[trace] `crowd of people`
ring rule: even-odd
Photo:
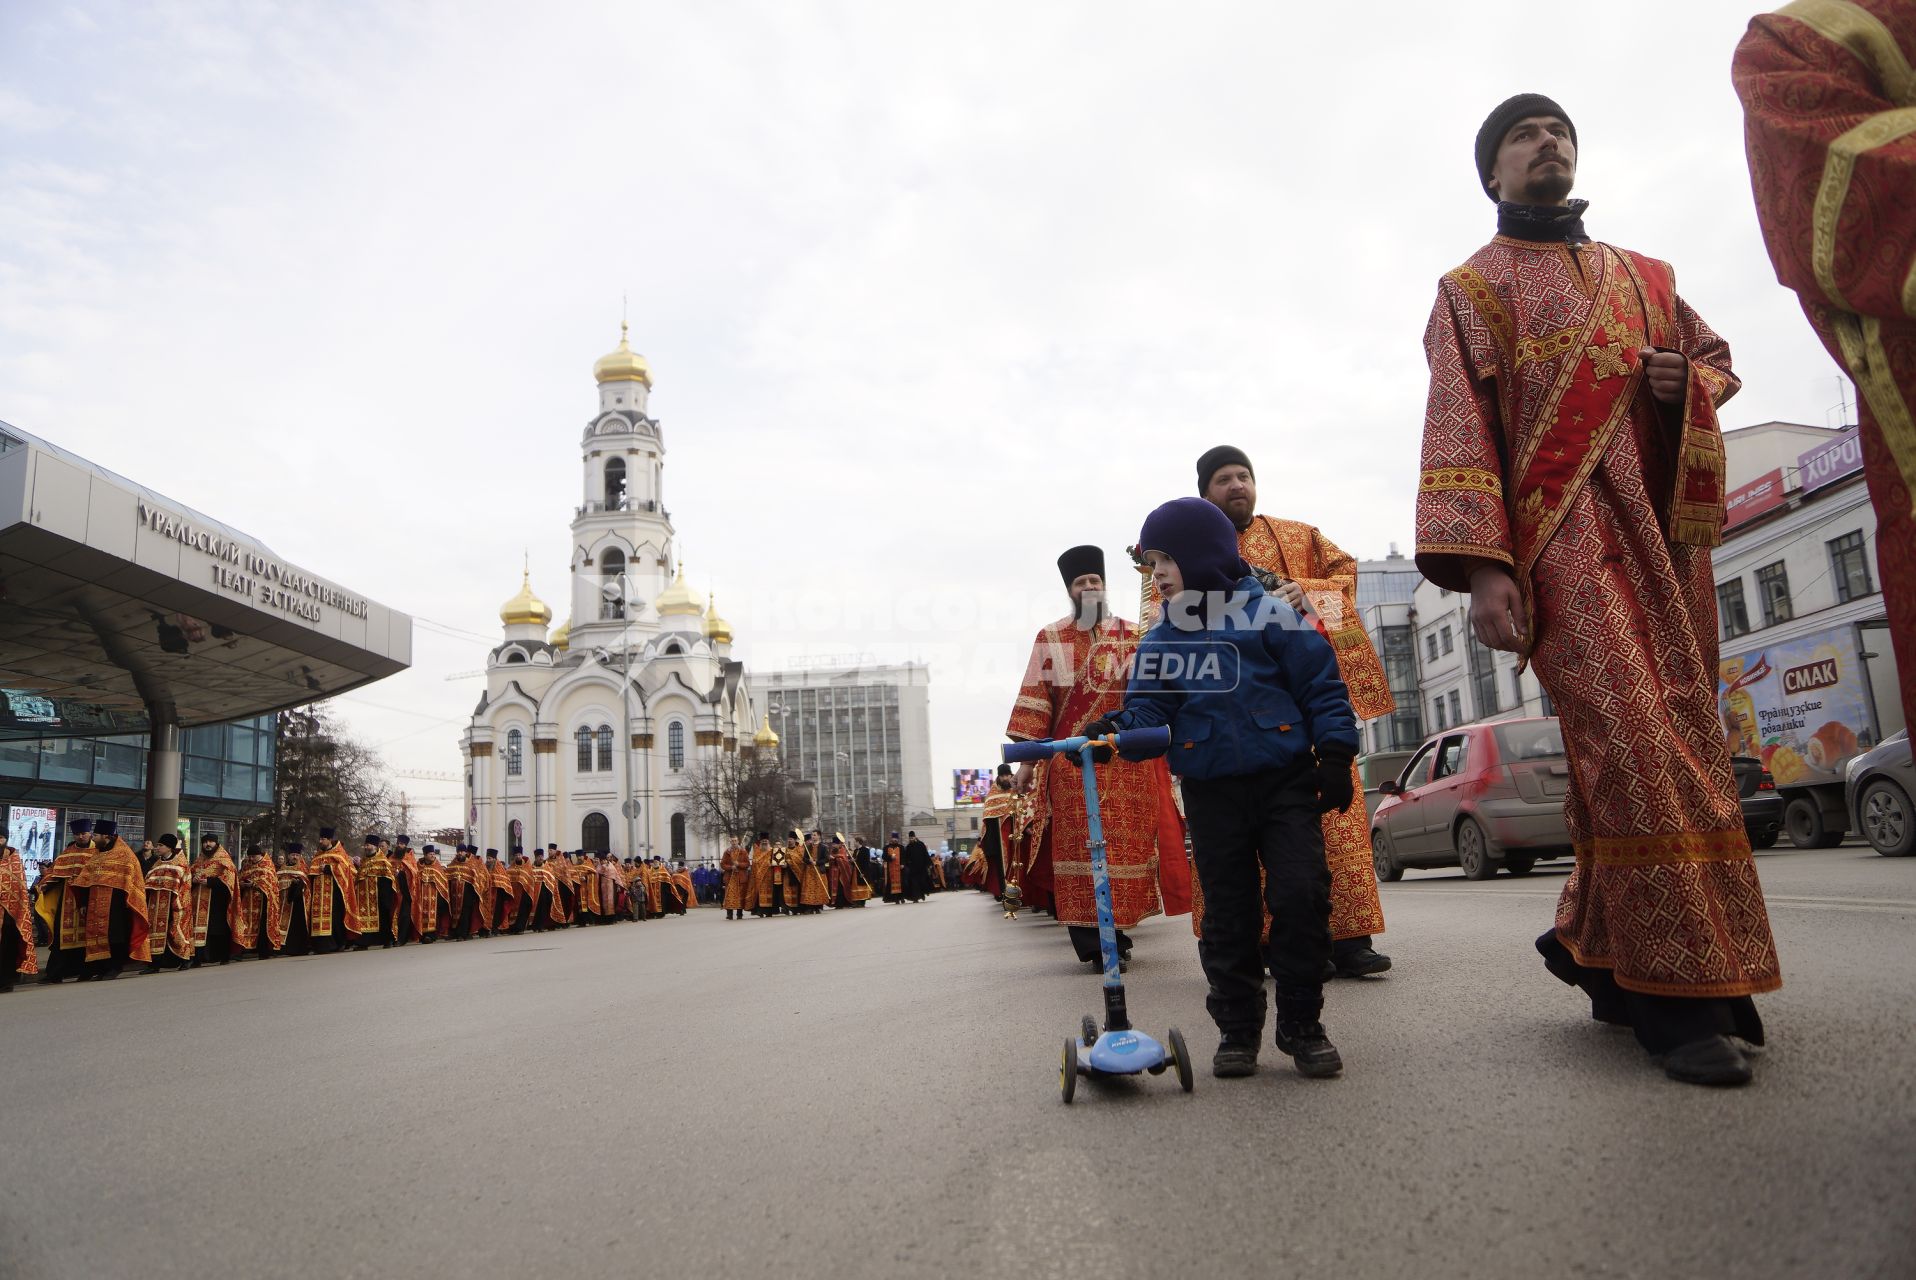
[[[356,854],[349,854],[330,828],[322,828],[310,858],[302,841],[287,842],[277,853],[252,844],[237,865],[215,836],[203,837],[198,857],[190,859],[170,832],[137,853],[121,838],[113,821],[75,820],[68,844],[29,887],[19,855],[0,828],[0,990],[9,990],[19,975],[37,975],[40,983],[117,978],[135,964],[147,972],[229,963],[237,959],[398,947],[683,915],[698,902],[690,872],[661,858],[614,857],[607,853],[516,848],[503,859],[497,850],[459,844],[445,860],[434,843],[414,850],[409,835],[367,834]],[[42,972],[35,942],[42,940],[50,955]]]
[[[804,833],[793,831],[789,840],[777,841],[761,830],[749,846],[739,843],[728,847],[717,864],[717,896],[727,919],[816,914],[831,909],[861,908],[875,895],[888,904],[924,902],[935,891],[960,887],[963,860],[953,855],[940,861],[914,831],[893,832],[881,850],[874,850],[862,836],[826,838],[820,830]]]
[[[965,861],[954,855],[941,860],[911,831],[873,850],[862,837],[825,839],[821,831],[732,844],[718,861],[703,866],[546,847],[528,854],[457,844],[448,858],[431,842],[414,851],[410,836],[365,835],[358,852],[348,853],[331,828],[323,828],[310,856],[303,841],[288,842],[276,853],[252,844],[237,864],[215,836],[204,837],[198,857],[189,860],[177,836],[166,834],[134,851],[111,822],[80,819],[61,853],[29,885],[21,858],[0,827],[0,991],[10,990],[19,976],[37,976],[40,983],[118,978],[134,965],[146,973],[257,959],[432,943],[682,915],[702,903],[721,906],[727,919],[811,914],[862,907],[875,896],[889,903],[923,902],[934,892],[961,887]],[[43,971],[36,956],[36,941],[49,952]]]

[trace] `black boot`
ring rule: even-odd
[[[1299,1073],[1311,1078],[1328,1078],[1338,1075],[1342,1068],[1341,1057],[1329,1040],[1321,1023],[1322,987],[1295,987],[1279,986],[1276,991],[1277,1021],[1275,1043],[1279,1050],[1292,1058]]]
[[[1358,978],[1383,973],[1391,968],[1391,959],[1373,950],[1370,937],[1366,936],[1339,941],[1333,944],[1333,963],[1335,975],[1350,978]]]
[[[1250,1076],[1257,1072],[1258,1041],[1261,1032],[1228,1032],[1223,1034],[1213,1060],[1213,1076],[1220,1078],[1233,1078]]]
[[[1743,1086],[1751,1082],[1752,1074],[1748,1059],[1727,1039],[1720,1034],[1679,1047],[1652,1059],[1672,1079],[1691,1084],[1721,1087]]]

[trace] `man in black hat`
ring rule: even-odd
[[[1356,607],[1357,561],[1310,524],[1259,514],[1257,482],[1250,458],[1236,446],[1219,445],[1202,454],[1196,464],[1198,494],[1223,511],[1237,530],[1239,553],[1266,589],[1306,616],[1331,643],[1356,717],[1361,722],[1390,714],[1397,708],[1380,660]],[[1370,838],[1369,814],[1362,805],[1326,812],[1322,824],[1327,859],[1332,875],[1333,974],[1356,979],[1390,969],[1391,959],[1373,950],[1373,936],[1385,930]],[[1147,572],[1144,579],[1145,602],[1140,614],[1147,625],[1156,618],[1157,600]],[[1201,888],[1194,882],[1193,926],[1201,938],[1203,908]],[[1353,784],[1361,795],[1362,782],[1352,762]]]
[[[1054,739],[1075,734],[1083,724],[1116,711],[1121,704],[1138,635],[1132,624],[1108,612],[1103,549],[1087,545],[1070,548],[1058,558],[1058,568],[1071,601],[1071,613],[1038,632],[1006,733],[1014,741]],[[1113,760],[1096,766],[1102,824],[1111,876],[1111,898],[1121,954],[1128,954],[1131,942],[1122,930],[1162,911],[1157,873],[1161,843],[1167,856],[1183,860],[1183,837],[1169,793],[1169,776],[1162,763]],[[1013,786],[1033,794],[1033,809],[1045,816],[1044,834],[1025,877],[1025,904],[1046,909],[1068,927],[1077,957],[1095,967],[1100,964],[1097,910],[1091,875],[1083,777],[1071,762],[1055,759],[1041,766],[1019,765]]]
[[[1564,817],[1577,854],[1551,929],[1536,942],[1550,972],[1586,992],[1595,1018],[1628,1026],[1668,1076],[1697,1084],[1746,1084],[1751,1066],[1730,1037],[1761,1044],[1763,1029],[1750,996],[1780,987],[1780,968],[1743,823],[1718,709],[1716,606],[1710,549],[1720,543],[1725,516],[1724,449],[1715,408],[1738,389],[1726,345],[1679,296],[1668,264],[1588,238],[1583,223],[1587,202],[1571,199],[1580,140],[1567,111],[1541,94],[1519,94],[1493,109],[1476,138],[1476,176],[1497,207],[1497,238],[1443,278],[1425,337],[1431,375],[1416,520],[1418,569],[1437,586],[1471,594],[1471,626],[1482,645],[1515,653],[1533,665],[1558,714],[1570,769]],[[1472,877],[1529,864],[1498,848],[1481,827],[1459,825],[1458,848]]]

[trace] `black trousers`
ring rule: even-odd
[[[21,934],[10,915],[0,910],[0,991],[11,990],[15,984],[19,967],[30,953],[31,938]]]
[[[1195,863],[1205,902],[1200,958],[1209,984],[1207,1008],[1221,1032],[1260,1034],[1265,1021],[1263,979],[1266,962],[1277,979],[1278,1016],[1281,1021],[1316,1021],[1321,1014],[1323,969],[1330,956],[1330,886],[1313,775],[1308,768],[1181,782]],[[1265,908],[1273,918],[1268,947],[1259,946]],[[1265,874],[1262,899],[1259,892],[1259,865]]]

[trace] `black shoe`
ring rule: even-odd
[[[1275,1042],[1278,1049],[1292,1058],[1300,1074],[1313,1078],[1326,1078],[1338,1075],[1342,1068],[1341,1057],[1328,1039],[1321,1022],[1299,1023],[1279,1021],[1276,1027]]]
[[[1221,1039],[1213,1060],[1213,1076],[1220,1078],[1246,1077],[1256,1073],[1257,1067],[1258,1046],[1256,1033],[1232,1034],[1227,1033]]]
[[[1367,946],[1344,953],[1335,954],[1333,962],[1334,976],[1357,978],[1378,974],[1390,970],[1392,961]]]
[[[1672,1079],[1687,1083],[1707,1086],[1732,1087],[1745,1085],[1751,1082],[1752,1072],[1746,1057],[1723,1035],[1715,1035],[1679,1047],[1652,1060]]]

